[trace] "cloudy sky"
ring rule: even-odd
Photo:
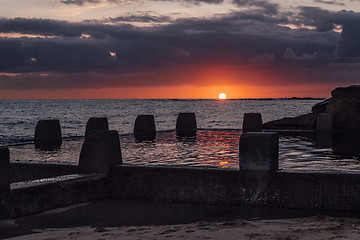
[[[229,98],[270,97],[328,97],[333,87],[360,84],[360,0],[305,0],[301,1],[283,0],[92,0],[0,0],[0,99],[36,98],[215,98],[221,92],[226,92]]]

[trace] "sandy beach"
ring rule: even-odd
[[[96,202],[79,204],[65,208],[51,210],[43,213],[16,219],[0,220],[0,239],[46,239],[50,240],[65,239],[256,239],[360,239],[360,217],[355,215],[331,215],[307,211],[266,208],[260,208],[237,206],[224,206],[136,201],[110,200],[103,200]]]
[[[54,240],[61,239],[160,239],[254,239],[254,240],[267,239],[360,239],[360,234],[359,219],[344,218],[338,217],[314,216],[316,217],[291,219],[271,220],[238,220],[214,222],[198,222],[190,224],[167,225],[153,226],[149,225],[145,226],[105,227],[95,227],[91,228],[87,227],[72,229],[45,229],[44,232],[12,238],[11,239],[23,240],[32,239]]]

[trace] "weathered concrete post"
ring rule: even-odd
[[[86,126],[85,137],[89,131],[98,130],[109,130],[108,121],[109,120],[105,117],[93,117],[89,119],[86,125]]]
[[[195,136],[197,131],[197,126],[196,117],[195,113],[187,112],[183,112],[185,113],[179,113],[178,116],[176,124],[176,132],[178,136],[183,137],[188,137]]]
[[[89,131],[85,139],[80,153],[79,164],[79,169],[81,173],[100,173],[109,174],[111,165],[122,164],[122,159],[119,136],[117,131],[113,130],[95,130],[93,131]]]
[[[0,192],[3,191],[9,191],[10,189],[10,165],[9,154],[9,150],[8,148],[0,147]]]
[[[55,119],[51,120],[39,120],[36,126],[35,133],[34,137],[35,147],[41,150],[51,150],[56,149],[61,147],[62,142],[62,138],[60,124],[59,120]]]
[[[152,115],[138,115],[135,121],[134,130],[134,136],[137,141],[150,140],[154,140],[156,136],[156,130],[154,116]]]
[[[328,132],[333,131],[334,125],[334,114],[330,113],[320,113],[317,115],[316,130],[316,131],[321,132]]]
[[[328,148],[332,148],[334,144],[334,134],[331,132],[327,132],[319,131],[317,132],[316,133],[315,143],[316,148],[321,149]]]
[[[239,162],[240,170],[261,171],[273,171],[278,169],[279,138],[278,133],[266,132],[247,132],[240,135],[239,148]]]
[[[242,127],[243,132],[252,132],[261,131],[262,129],[262,118],[261,113],[246,113],[244,114],[243,125],[243,129]]]

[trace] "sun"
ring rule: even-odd
[[[226,100],[227,97],[225,93],[220,93],[218,98],[220,99],[218,100]]]

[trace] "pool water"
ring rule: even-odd
[[[157,132],[157,138],[153,141],[136,142],[132,134],[121,135],[120,137],[123,162],[127,164],[156,165],[169,165],[216,168],[226,168],[239,169],[239,139],[242,132],[238,130],[210,130],[198,130],[196,137],[188,138],[177,138],[175,131],[165,131]],[[288,171],[312,171],[335,172],[360,172],[360,134],[348,134],[339,133],[329,134],[317,134],[313,132],[285,132],[279,134],[279,168]],[[77,138],[63,142],[61,149],[54,151],[40,151],[35,149],[33,144],[28,144],[16,146],[9,146],[11,162],[47,162],[69,164],[77,164],[83,140],[83,138]]]

